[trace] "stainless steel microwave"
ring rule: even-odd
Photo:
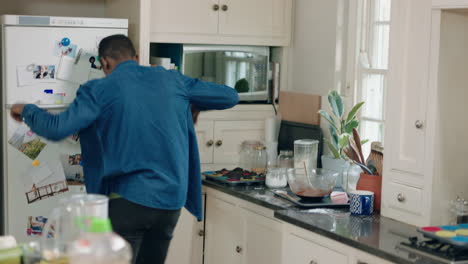
[[[267,102],[270,98],[269,85],[269,57],[270,53],[268,47],[240,46],[206,45],[183,45],[182,71],[185,75],[205,81],[213,82],[226,85],[235,89],[238,91],[241,102]]]

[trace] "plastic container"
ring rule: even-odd
[[[279,155],[277,159],[278,168],[294,168],[294,158],[293,151],[289,150],[281,150]]]
[[[312,170],[317,168],[317,164],[318,148],[319,141],[310,139],[302,139],[294,141],[294,168],[299,169],[306,169],[308,173]]]
[[[121,237],[113,232],[109,218],[93,218],[89,229],[77,240],[71,244],[68,254],[69,264],[87,264],[91,263],[96,264],[130,264],[132,259],[132,253],[130,245]]]
[[[62,259],[68,255],[68,249],[70,244],[81,236],[89,227],[90,223],[90,219],[97,217],[107,219],[108,217],[108,197],[103,195],[83,194],[77,194],[60,200],[59,207],[54,208],[44,227],[43,234],[41,238],[41,250],[44,258],[49,261]]]
[[[266,177],[265,184],[270,188],[282,188],[287,186],[287,168],[269,168],[267,172]]]

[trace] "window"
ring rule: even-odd
[[[366,101],[359,117],[361,118],[360,129],[361,138],[370,140],[370,142],[377,141],[384,143],[385,105],[386,84],[388,68],[390,19],[391,0],[358,0],[357,36],[358,55],[356,61],[356,84],[355,101]],[[370,145],[369,143],[364,146],[365,157],[370,153]]]

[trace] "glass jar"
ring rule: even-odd
[[[318,148],[319,141],[310,139],[303,139],[294,141],[294,168],[299,169],[305,169],[309,172],[317,168],[317,164]]]
[[[267,152],[266,151],[266,147],[261,145],[254,148],[253,162],[251,170],[252,171],[258,174],[265,174],[268,162]]]
[[[259,141],[243,141],[241,145],[240,155],[239,166],[245,170],[249,170],[250,171],[253,167],[253,162],[255,155],[255,148],[262,145],[263,144]]]
[[[293,151],[289,150],[281,150],[279,155],[277,159],[278,168],[294,168],[294,160]]]
[[[265,184],[270,188],[282,188],[287,186],[287,168],[269,168],[267,172],[266,177]]]

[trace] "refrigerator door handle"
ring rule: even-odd
[[[46,110],[56,110],[65,109],[69,107],[69,104],[53,104],[49,105],[36,105],[40,108]],[[10,104],[7,104],[6,107],[6,109],[12,109],[10,108],[14,105]]]

